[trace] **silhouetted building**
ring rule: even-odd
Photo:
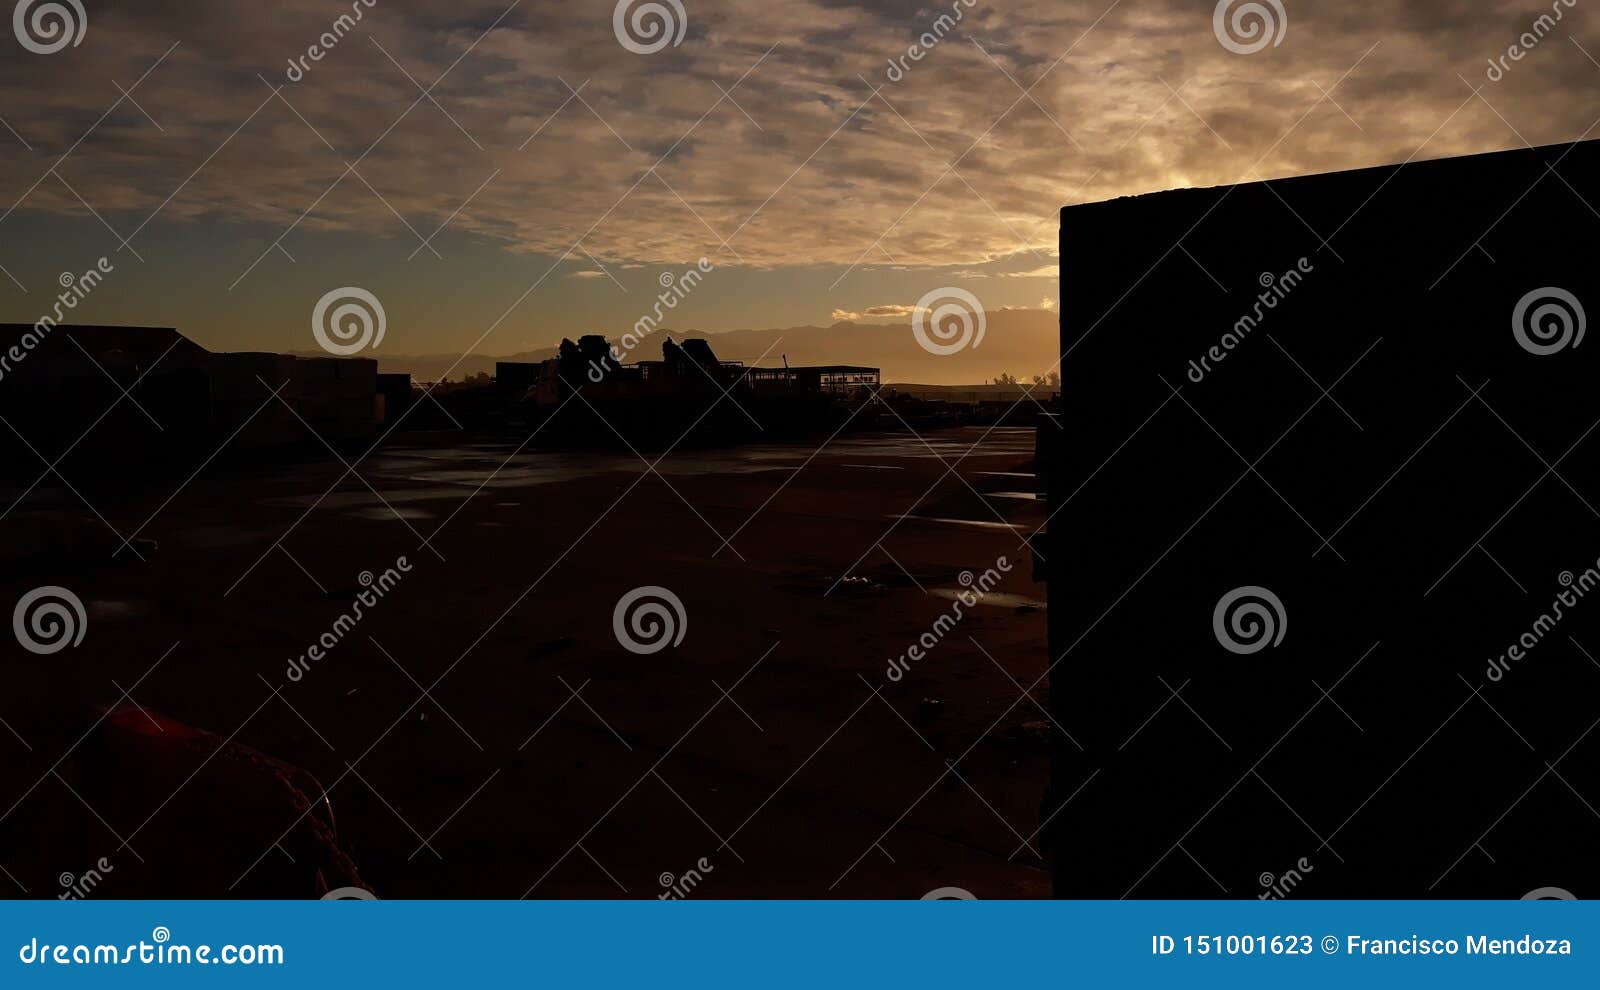
[[[1554,883],[1576,892],[1600,890],[1600,860],[1590,854],[1600,782],[1595,727],[1600,601],[1577,593],[1600,582],[1599,343],[1585,342],[1586,308],[1599,308],[1600,144],[1592,142],[1210,189],[1185,189],[1062,210],[1062,417],[1041,440],[1040,470],[1052,511],[1038,566],[1050,583],[1050,704],[1057,731],[1052,788],[1044,806],[1057,897],[1282,897],[1282,878],[1294,873],[1294,897],[1515,897]]]
[[[874,392],[881,386],[881,369],[861,366],[830,365],[826,366],[803,366],[772,368],[752,368],[749,377],[757,388],[772,386],[797,389],[803,391],[848,395],[863,391]]]
[[[92,430],[96,444],[112,448],[137,446],[157,440],[169,427],[176,439],[196,429],[195,410],[205,410],[209,397],[205,350],[172,329],[95,326],[38,327],[34,325],[0,324],[0,415],[10,427],[0,432],[0,448],[17,460],[55,459]]]
[[[554,359],[537,363],[498,362],[497,383],[503,391],[525,396],[545,407],[560,405],[573,389],[582,388],[586,397],[657,396],[697,392],[709,387],[713,391],[814,393],[853,398],[876,390],[880,383],[880,369],[860,366],[746,367],[743,362],[719,360],[708,340],[693,337],[680,344],[667,337],[662,341],[662,359],[624,363],[602,335],[584,335],[577,343],[564,338]]]
[[[234,446],[312,442],[311,431],[332,443],[370,435],[379,417],[375,360],[264,354],[214,354],[170,328],[62,325],[55,328],[10,324],[0,326],[0,414],[11,427],[0,434],[0,446],[11,459],[53,460],[70,449],[131,456],[232,437]]]
[[[377,388],[380,405],[378,412],[378,421],[385,423],[393,423],[409,409],[414,400],[414,395],[411,375],[406,373],[378,373],[377,378]]]
[[[543,372],[544,362],[503,362],[496,363],[496,387],[506,393],[521,395],[538,383]]]
[[[538,363],[500,362],[496,371],[501,394],[515,397],[525,414],[510,417],[556,443],[655,446],[673,442],[724,443],[766,435],[800,434],[838,425],[840,408],[867,400],[878,389],[879,369],[851,366],[804,368],[753,368],[717,357],[710,341],[694,337],[679,343],[664,337],[661,359],[624,363],[627,354],[613,348],[602,335],[585,335],[576,342],[564,338],[554,359]]]

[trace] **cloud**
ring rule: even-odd
[[[964,269],[954,272],[954,277],[964,279],[991,278],[1046,278],[1055,279],[1059,277],[1059,267],[1057,262],[1052,262],[1029,269],[1016,271]]]
[[[1008,278],[1049,278],[1054,279],[1059,277],[1059,266],[1053,263],[1025,271],[1000,273],[995,277]]]
[[[911,316],[917,312],[918,307],[914,305],[896,304],[870,306],[860,312],[841,309],[835,309],[832,314],[832,318],[835,322],[848,321],[858,321],[865,318],[890,318]]]
[[[384,0],[292,85],[285,73],[348,7],[317,0],[152,0],[94,5],[83,44],[53,56],[0,60],[7,121],[38,153],[11,141],[0,147],[0,197],[28,208],[84,216],[78,193],[104,216],[249,226],[250,231],[351,232],[409,243],[445,224],[517,252],[565,256],[579,247],[620,264],[680,264],[706,255],[719,265],[961,267],[980,273],[1001,259],[1033,258],[1010,278],[1053,277],[1060,206],[1182,185],[1206,185],[1574,139],[1588,128],[1594,69],[1577,45],[1548,42],[1488,83],[1484,73],[1532,21],[1522,0],[1294,4],[1282,45],[1248,56],[1227,51],[1214,37],[1210,3],[1158,0],[1113,6],[1026,0],[972,7],[953,33],[892,82],[885,72],[927,20],[918,2],[697,0],[681,46],[639,56],[616,42],[609,4],[464,0],[447,7],[422,0]],[[1600,43],[1600,19],[1568,16],[1559,27],[1591,51]],[[70,148],[58,181],[38,181],[46,163]],[[122,102],[108,78],[138,88]]]

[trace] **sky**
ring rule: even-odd
[[[387,353],[514,354],[590,330],[618,334],[650,312],[667,279],[710,268],[670,315],[669,327],[707,331],[906,320],[931,292],[962,288],[988,308],[1059,306],[1059,208],[1139,193],[1561,142],[1592,135],[1600,108],[1600,17],[1582,0],[1255,0],[884,0],[597,0],[593,2],[362,0],[20,0],[0,52],[0,319],[31,323],[50,311],[64,278],[105,262],[112,270],[73,314],[75,321],[175,325],[213,350],[314,350],[313,313],[328,293],[359,286],[381,302]]]

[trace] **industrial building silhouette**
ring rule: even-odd
[[[1217,188],[1181,190],[1068,208],[1061,212],[1063,413],[1040,439],[1053,516],[1039,547],[1050,595],[1052,713],[1074,740],[1058,736],[1045,808],[1058,898],[1283,897],[1318,897],[1516,898],[1539,887],[1600,892],[1600,859],[1592,851],[1600,786],[1600,596],[1582,597],[1600,574],[1600,345],[1583,340],[1587,307],[1599,306],[1600,143],[1591,142]]]
[[[0,414],[12,429],[0,431],[0,458],[25,462],[83,449],[99,457],[137,459],[230,440],[229,447],[245,449],[306,441],[308,428],[332,442],[364,438],[387,416],[376,360],[265,353],[213,353],[171,328],[113,326],[0,324],[0,353],[7,361],[0,379]],[[404,392],[409,392],[409,376],[402,376]]]

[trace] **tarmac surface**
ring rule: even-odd
[[[1,588],[8,606],[36,586],[62,585],[84,602],[88,630],[80,645],[40,657],[5,644],[23,688],[1,699],[0,858],[10,896],[57,897],[62,879],[103,860],[116,866],[95,896],[313,896],[348,879],[323,849],[332,833],[365,887],[386,898],[911,897],[952,886],[986,899],[1050,895],[1037,830],[1051,744],[1046,685],[1023,695],[1046,665],[1044,598],[1022,540],[1047,514],[1031,493],[1032,429],[845,436],[830,443],[671,453],[652,468],[633,454],[516,453],[510,444],[439,436],[388,446],[346,471],[331,458],[250,475],[203,476],[188,485],[84,486],[93,509],[50,477],[0,522],[9,560]],[[678,604],[617,630],[615,610],[630,591],[666,588]],[[676,643],[646,654],[624,647],[657,619]],[[995,592],[970,608],[960,602],[969,583]],[[168,721],[204,731],[177,748]],[[216,758],[224,743],[252,757]]]

